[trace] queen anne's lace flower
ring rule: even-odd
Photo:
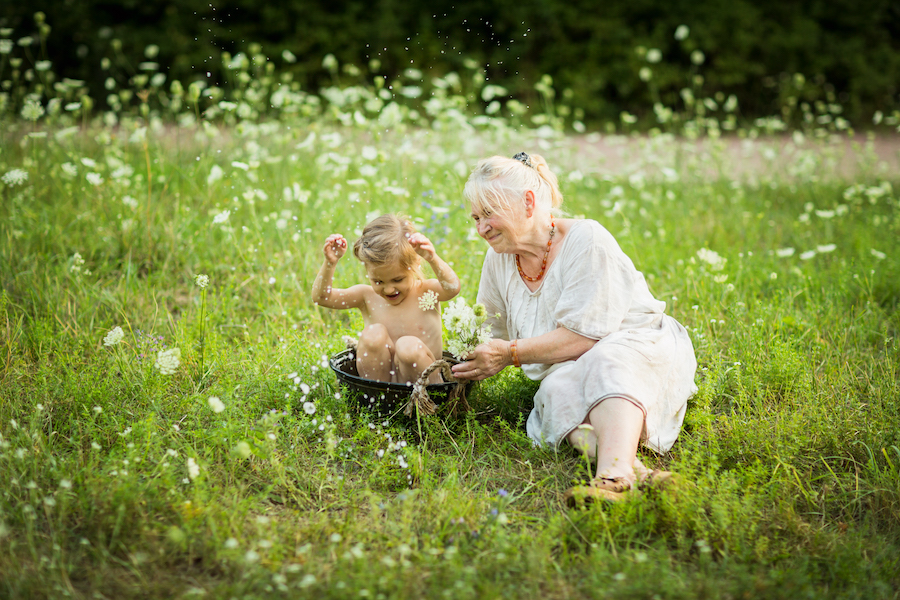
[[[438,297],[437,293],[432,290],[427,290],[419,299],[419,306],[421,310],[426,311],[435,309],[438,303]]]
[[[29,100],[24,105],[20,113],[23,118],[30,121],[36,121],[42,117],[45,113],[45,109],[40,103],[33,100]]]
[[[195,277],[195,281],[196,285],[202,289],[206,288],[209,282],[209,277],[204,274],[200,274]]]
[[[727,260],[719,255],[716,251],[706,248],[702,248],[697,253],[697,255],[701,260],[709,265],[711,270],[716,271],[723,269]]]
[[[483,305],[478,304],[473,308],[468,307],[463,299],[459,298],[450,302],[443,314],[443,323],[448,333],[447,350],[460,361],[473,351],[476,346],[490,341],[491,337],[490,327],[483,324],[487,317]]]
[[[9,171],[3,175],[2,180],[6,185],[11,187],[23,184],[28,178],[28,172],[22,169],[17,168]]]
[[[199,476],[200,472],[200,468],[193,458],[188,458],[187,463],[188,475],[192,480]]]
[[[180,364],[181,351],[179,347],[166,350],[160,350],[157,356],[157,359],[154,366],[164,375],[170,375],[175,373]]]
[[[218,224],[225,223],[229,218],[231,213],[228,209],[214,216],[213,223]]]
[[[120,326],[117,326],[107,333],[103,341],[105,346],[112,346],[117,344],[121,342],[124,338],[124,332]]]

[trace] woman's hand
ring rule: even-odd
[[[345,253],[347,249],[347,240],[340,234],[332,234],[327,238],[323,247],[323,252],[327,261],[331,264],[336,264]]]
[[[477,346],[473,352],[468,356],[468,360],[452,367],[453,375],[459,379],[470,380],[482,380],[498,373],[504,368],[512,364],[510,349],[510,342],[498,339],[494,339],[486,343]]]
[[[436,251],[431,241],[424,235],[420,233],[413,233],[408,239],[410,244],[418,255],[423,258],[426,262],[431,263],[433,262],[436,256]]]

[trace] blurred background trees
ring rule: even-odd
[[[273,72],[288,73],[308,92],[333,83],[371,85],[375,77],[389,85],[411,67],[421,70],[424,80],[454,72],[502,86],[510,96],[528,105],[558,101],[579,113],[573,117],[592,126],[619,119],[623,112],[644,120],[657,102],[667,107],[686,101],[684,89],[702,85],[708,97],[735,98],[745,119],[784,111],[786,93],[802,99],[808,85],[808,100],[832,101],[842,106],[843,117],[855,124],[869,124],[875,111],[888,112],[900,107],[900,4],[894,0],[633,0],[616,2],[592,0],[435,0],[426,6],[398,0],[282,0],[276,3],[245,0],[45,0],[38,3],[9,3],[0,14],[0,28],[6,28],[11,39],[40,36],[33,12],[42,11],[50,28],[43,50],[32,45],[35,62],[43,52],[58,75],[86,81],[95,98],[103,98],[102,85],[110,73],[102,69],[100,57],[114,55],[122,78],[140,73],[140,63],[153,59],[170,79],[205,78],[210,85],[219,85],[226,76],[221,53],[252,52],[252,45],[268,58]]]

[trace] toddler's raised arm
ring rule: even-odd
[[[315,279],[312,290],[312,299],[317,305],[333,309],[340,309],[359,308],[364,302],[362,291],[363,286],[354,286],[348,289],[336,289],[332,287],[334,272],[338,262],[345,253],[347,248],[347,241],[341,234],[332,234],[327,238],[323,247],[324,261]]]
[[[460,282],[458,277],[452,268],[442,259],[438,255],[432,243],[427,237],[420,233],[415,233],[409,237],[409,242],[413,247],[418,255],[422,257],[432,268],[440,285],[440,289],[434,291],[438,292],[438,301],[446,301],[455,297],[460,291]]]

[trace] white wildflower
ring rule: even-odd
[[[137,209],[139,205],[138,201],[130,195],[123,196],[122,202],[127,206],[133,210]]]
[[[788,247],[786,248],[776,249],[775,252],[778,257],[782,258],[786,258],[794,255],[795,251],[794,247]]]
[[[77,252],[72,255],[72,264],[70,268],[70,271],[77,274],[82,272],[82,268],[85,263],[85,259]]]
[[[24,182],[28,180],[28,172],[22,169],[15,168],[3,175],[2,180],[6,185],[12,187],[23,184]]]
[[[61,168],[65,175],[69,177],[73,177],[77,176],[77,166],[70,162],[66,162],[61,164]]]
[[[209,283],[209,277],[204,274],[199,274],[194,277],[196,285],[200,288],[203,289],[207,287]]]
[[[376,148],[372,146],[364,146],[361,151],[362,158],[369,161],[375,160],[378,156],[378,152]]]
[[[94,186],[98,186],[102,184],[104,180],[102,176],[98,173],[94,172],[89,172],[85,177],[88,182]]]
[[[216,224],[221,224],[227,222],[231,214],[230,210],[226,210],[214,216],[213,223]]]
[[[436,308],[438,304],[438,297],[437,293],[432,290],[427,290],[419,299],[419,306],[421,310],[425,311],[432,310]]]
[[[189,457],[187,460],[187,464],[188,474],[191,480],[195,479],[200,473],[200,468],[193,458]]]
[[[304,402],[303,407],[304,412],[309,415],[313,415],[316,411],[316,407],[314,403],[312,402],[306,401],[308,402]]]
[[[677,27],[674,36],[675,40],[682,41],[688,37],[690,31],[688,26],[682,24]]]
[[[217,181],[223,178],[224,174],[224,170],[218,165],[214,165],[211,169],[209,174],[207,177],[207,181],[208,185],[211,185]]]
[[[707,248],[703,248],[697,251],[697,255],[700,260],[708,264],[713,271],[718,271],[723,269],[727,260],[714,251]]]
[[[835,210],[815,210],[815,214],[820,218],[825,219],[830,219],[834,217],[836,213]]]
[[[804,261],[812,259],[816,254],[816,250],[810,250],[800,254],[799,258]]]
[[[223,402],[216,396],[210,396],[208,399],[208,403],[211,409],[216,413],[220,413],[225,410],[225,406]]]
[[[476,304],[474,309],[466,305],[465,300],[459,298],[450,302],[443,315],[443,322],[448,334],[447,350],[458,359],[462,360],[473,351],[476,346],[485,343],[491,339],[490,327],[484,324],[487,317],[483,305]]]
[[[161,350],[158,352],[157,359],[154,366],[164,375],[170,375],[175,373],[180,364],[181,351],[179,347],[166,350]]]
[[[837,248],[836,244],[828,244],[824,245],[818,245],[816,249],[818,253],[823,253],[821,254],[833,252]]]
[[[45,110],[41,103],[34,100],[28,100],[23,107],[20,114],[26,120],[35,122],[45,114]]]
[[[115,345],[119,343],[123,340],[125,336],[121,326],[117,326],[109,331],[105,337],[103,341],[105,346],[111,346]]]
[[[873,248],[869,250],[871,253],[876,259],[880,260],[884,260],[885,259],[887,255],[885,253]]]

